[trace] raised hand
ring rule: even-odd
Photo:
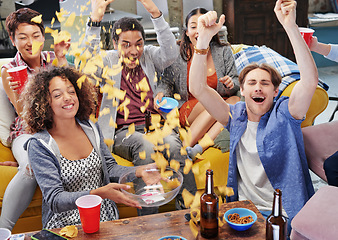
[[[151,14],[152,18],[157,18],[161,16],[161,12],[160,11],[152,0],[137,0],[142,3],[142,4],[149,13]]]
[[[291,25],[295,25],[296,23],[296,5],[297,5],[296,1],[292,0],[277,0],[274,10],[277,18],[284,28],[289,26]]]
[[[205,14],[199,17],[198,20],[197,30],[198,32],[198,39],[196,47],[202,49],[206,49],[209,45],[209,43],[214,35],[217,34],[223,25],[225,21],[225,17],[222,13],[217,24],[217,12],[215,11],[210,11]]]
[[[106,7],[115,0],[91,0],[92,13],[91,14],[91,20],[94,22],[100,22],[103,18],[105,11]]]
[[[225,76],[221,78],[220,77],[219,81],[222,82],[227,89],[232,89],[234,86],[234,82],[233,82],[231,77],[229,76]]]

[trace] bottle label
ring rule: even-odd
[[[273,239],[275,240],[279,240],[280,234],[280,226],[276,225],[272,225]]]

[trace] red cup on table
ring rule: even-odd
[[[312,29],[311,28],[299,27],[299,30],[303,38],[308,46],[309,47],[310,47],[311,39],[313,35],[314,32],[316,32]]]
[[[19,83],[18,91],[20,94],[23,90],[26,83],[28,79],[27,66],[17,66],[19,67],[14,67],[7,70],[8,74],[12,77],[12,81],[15,81]]]
[[[9,240],[11,236],[11,231],[5,228],[0,228],[0,240]]]
[[[102,199],[100,196],[96,195],[84,195],[86,196],[79,197],[75,202],[78,208],[80,215],[81,222],[83,230],[86,233],[93,233],[98,231],[99,230],[100,222],[100,210]]]

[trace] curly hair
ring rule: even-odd
[[[94,112],[96,96],[95,88],[91,81],[87,78],[82,84],[81,89],[78,87],[77,80],[83,75],[73,68],[67,67],[52,67],[47,69],[43,70],[36,74],[33,78],[29,80],[22,95],[23,106],[23,112],[22,117],[26,125],[26,130],[31,133],[33,133],[52,128],[53,124],[53,111],[50,104],[51,102],[51,97],[49,89],[50,83],[53,78],[58,76],[64,79],[68,79],[74,87],[79,101],[79,108],[75,117],[81,120],[88,120],[90,115]]]
[[[204,8],[200,8],[200,7],[191,10],[186,17],[185,22],[185,27],[183,30],[182,34],[182,38],[178,41],[178,45],[180,46],[180,54],[183,60],[187,61],[187,63],[191,59],[193,54],[193,50],[191,46],[191,42],[189,37],[186,34],[188,27],[188,23],[191,17],[200,14],[204,14],[208,12],[209,11]],[[215,43],[221,46],[225,46],[230,44],[228,43],[222,43],[220,39],[219,35],[217,32],[212,38],[210,42],[211,43]]]
[[[40,22],[42,23],[32,22],[31,19],[33,18],[40,15],[40,13],[36,11],[29,8],[21,8],[16,11],[12,12],[6,19],[6,29],[12,39],[15,39],[15,32],[20,24],[22,23],[26,23],[31,25],[35,25],[39,27],[43,36],[45,33],[43,21]]]
[[[272,83],[273,84],[275,89],[277,89],[279,86],[282,80],[282,78],[279,72],[272,66],[266,63],[263,63],[259,64],[255,62],[254,63],[248,64],[240,73],[238,78],[239,80],[240,86],[243,88],[245,78],[247,74],[253,70],[258,69],[264,70],[270,74]]]

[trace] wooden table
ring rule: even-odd
[[[189,240],[195,239],[192,234],[189,225],[184,216],[185,214],[191,211],[188,209],[186,210],[175,211],[145,216],[121,219],[109,222],[104,222],[100,223],[100,229],[98,232],[91,234],[84,233],[81,226],[78,226],[79,232],[78,236],[72,239],[120,239],[118,240],[129,239],[156,240],[162,237],[170,235],[176,235],[181,236]],[[241,201],[223,204],[220,208],[220,213],[223,214],[229,209],[237,207],[244,207],[253,210],[257,215],[257,220],[251,228],[242,232],[234,230],[225,223],[220,229],[219,239],[233,239],[231,240],[241,239],[254,240],[265,239],[265,219],[251,201],[247,200],[248,201]],[[25,239],[29,239],[35,233],[26,233]],[[52,231],[58,233],[61,229],[53,229]],[[202,239],[199,235],[196,239]]]

